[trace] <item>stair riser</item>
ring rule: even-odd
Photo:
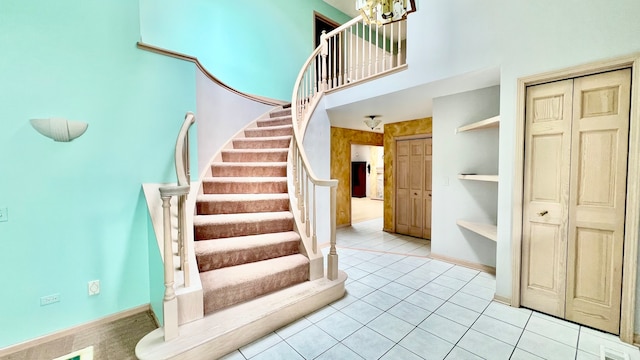
[[[233,139],[233,145],[234,149],[277,149],[288,148],[290,143],[290,139],[283,139],[267,140],[257,141],[249,139]]]
[[[275,181],[273,182],[244,183],[232,182],[203,182],[203,191],[207,194],[248,194],[271,193],[287,193],[287,185],[285,181]]]
[[[245,152],[241,153],[235,152],[226,152],[222,151],[222,158],[224,162],[286,162],[287,160],[288,151],[276,152],[270,152],[266,153],[262,152]]]
[[[299,253],[299,248],[300,240],[292,241],[271,245],[254,247],[250,249],[241,252],[235,251],[221,251],[213,253],[205,253],[199,252],[196,248],[196,253],[199,271],[201,272],[208,271],[225,267],[232,266],[259,261],[279,257],[291,255]]]
[[[224,166],[212,165],[211,168],[213,177],[286,177],[286,166],[246,166],[242,165],[232,166]]]
[[[202,240],[223,238],[272,233],[289,231],[293,231],[293,219],[278,219],[274,220],[268,220],[252,222],[245,222],[221,224],[209,224],[195,225],[195,240]]]
[[[286,109],[274,111],[270,113],[270,117],[276,117],[291,116],[291,108],[287,109]]]
[[[197,202],[197,213],[201,215],[230,214],[237,213],[273,212],[282,211],[289,211],[289,199],[267,199],[265,200],[243,201],[226,201],[204,202]]]
[[[268,128],[254,128],[245,130],[245,136],[249,138],[258,137],[286,136],[291,136],[293,132],[292,127],[284,128],[272,128],[266,127]]]
[[[265,120],[258,120],[257,122],[257,126],[260,127],[280,126],[285,125],[291,125],[292,121],[291,117],[284,117],[280,118],[277,118]]]
[[[204,313],[208,314],[229,306],[235,304],[288,287],[301,282],[308,280],[309,276],[309,264],[299,266],[290,270],[274,274],[248,282],[213,291],[206,289],[204,291]]]

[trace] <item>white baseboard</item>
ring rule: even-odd
[[[487,265],[475,263],[464,260],[446,256],[432,253],[428,257],[438,260],[441,260],[450,263],[462,266],[495,275],[496,271],[495,268]]]

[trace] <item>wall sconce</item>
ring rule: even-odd
[[[376,119],[376,117],[380,117],[380,115],[369,115],[364,117],[368,119],[365,119],[364,121],[365,125],[372,129],[372,130],[378,126],[381,122],[381,120],[380,119]]]
[[[31,119],[30,122],[33,128],[41,134],[58,142],[68,142],[84,134],[88,126],[87,122],[76,121],[72,121],[60,118],[50,118],[48,119]]]

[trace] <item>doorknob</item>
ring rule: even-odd
[[[538,213],[539,216],[543,216],[549,213],[547,212],[549,211],[545,210]]]

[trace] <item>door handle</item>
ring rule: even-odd
[[[543,216],[549,213],[548,212],[547,210],[546,210],[544,210],[538,213],[539,216]]]

